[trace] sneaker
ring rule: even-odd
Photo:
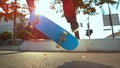
[[[79,31],[78,31],[74,33],[76,38],[79,39],[80,39],[79,35]]]

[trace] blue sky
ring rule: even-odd
[[[73,34],[70,28],[70,25],[67,23],[65,18],[61,18],[61,13],[56,13],[56,12],[55,10],[51,10],[50,7],[50,2],[54,1],[52,0],[40,0],[40,2],[36,2],[37,10],[37,11],[39,15],[43,15],[45,16],[56,23],[61,26],[72,34]],[[90,28],[93,29],[93,34],[91,35],[91,39],[98,39],[103,38],[112,33],[111,30],[105,31],[104,30],[104,29],[108,29],[112,28],[110,26],[106,27],[103,26],[103,22],[101,10],[98,8],[97,7],[97,12],[100,14],[93,16],[91,16],[89,17],[90,21],[89,20],[90,26]],[[88,20],[87,19],[88,15],[78,14],[77,16],[77,20],[79,24],[82,23],[83,25],[84,26],[79,28],[81,39],[88,39],[88,37],[84,34],[86,34],[87,24]],[[111,13],[113,14],[117,13],[119,16],[119,22],[120,20],[120,4],[118,10],[116,10],[116,5],[114,6],[110,6],[111,8]],[[103,7],[105,11],[105,14],[108,14],[108,6],[105,4]],[[118,32],[119,29],[120,31],[120,26],[114,26],[114,32]],[[27,2],[24,0],[19,0],[21,1],[17,1],[21,3],[22,4]],[[27,17],[29,17],[28,15]]]

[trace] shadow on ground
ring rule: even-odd
[[[18,52],[20,51],[16,52],[10,52],[4,53],[0,53],[0,56],[4,55],[8,55],[13,54],[24,53],[22,52]]]
[[[58,68],[113,68],[113,67],[101,64],[92,62],[84,61],[74,61],[70,62],[66,62],[61,66],[56,67]]]

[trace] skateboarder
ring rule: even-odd
[[[62,0],[63,6],[64,15],[68,23],[70,23],[72,31],[73,32],[75,33],[75,37],[79,39],[80,39],[79,36],[79,31],[78,30],[79,26],[77,21],[76,18],[75,5],[74,4],[75,0]]]
[[[76,16],[74,2],[76,0],[62,0],[63,4],[63,8],[65,17],[66,18],[68,23],[70,23],[72,31],[73,32],[75,33],[75,36],[78,40],[79,38],[79,33],[77,29],[79,28],[79,26],[76,20]],[[29,11],[31,12],[35,7],[34,2],[34,0],[26,0],[27,3],[29,7]]]
[[[35,7],[34,0],[26,0],[30,13],[33,12],[31,11],[35,9]]]

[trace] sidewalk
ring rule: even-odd
[[[0,46],[0,50],[7,50],[18,51],[19,50],[19,46]]]
[[[0,68],[120,68],[120,53],[77,53],[73,52],[75,53],[67,52],[27,52],[11,51],[0,51]]]

